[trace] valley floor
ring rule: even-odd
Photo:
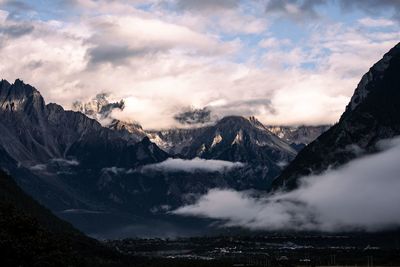
[[[161,260],[198,263],[202,266],[369,266],[400,266],[399,232],[393,233],[367,234],[363,233],[355,234],[332,235],[310,234],[297,234],[291,235],[274,234],[251,236],[230,236],[208,237],[168,239],[130,239],[107,241],[106,244],[126,255],[147,257]]]

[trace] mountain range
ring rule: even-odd
[[[80,111],[69,111],[54,103],[46,104],[38,90],[18,79],[12,84],[2,79],[0,86],[0,148],[3,152],[0,161],[2,168],[12,175],[22,189],[61,217],[71,222],[81,230],[96,236],[109,232],[113,235],[112,229],[127,225],[145,224],[148,220],[160,222],[179,219],[165,216],[165,212],[192,201],[210,189],[224,187],[239,190],[268,190],[273,180],[287,163],[294,159],[297,152],[289,142],[277,136],[254,117],[247,118],[238,116],[226,117],[209,126],[190,129],[174,129],[162,131],[146,131],[137,123],[120,121],[109,116],[114,108],[123,109],[124,101],[113,103],[108,102],[105,95],[100,95],[88,104],[75,103],[74,108]],[[164,161],[176,164],[180,160],[191,162],[200,162],[201,166],[231,164],[234,168],[219,167],[212,169],[195,167],[191,170],[156,168]],[[91,223],[101,221],[96,229]],[[212,161],[200,161],[196,158]],[[143,230],[134,230],[135,234]]]
[[[115,130],[130,132],[132,138],[140,140],[147,136],[162,149],[171,154],[181,154],[182,150],[188,150],[192,143],[205,138],[200,135],[211,128],[214,132],[221,128],[224,121],[233,121],[237,128],[245,127],[249,120],[255,128],[259,128],[264,132],[271,132],[298,150],[302,148],[311,142],[324,132],[330,128],[330,125],[307,126],[306,125],[294,126],[284,126],[280,125],[276,126],[268,125],[264,125],[254,117],[230,116],[217,120],[212,126],[208,121],[207,126],[202,126],[197,123],[192,128],[175,128],[156,130],[145,130],[138,122],[116,119],[113,115],[113,111],[123,111],[125,107],[124,100],[112,102],[108,99],[109,95],[105,93],[100,93],[87,102],[75,101],[72,105],[74,111],[81,112],[91,118],[98,120],[103,126]],[[206,112],[200,109],[199,113]],[[192,116],[200,116],[201,115],[196,114]]]
[[[18,79],[12,84],[2,79],[0,84],[0,165],[5,172],[11,175],[22,189],[56,214],[88,234],[98,237],[119,237],[137,235],[162,236],[204,233],[209,225],[209,221],[179,217],[168,212],[181,206],[193,203],[210,189],[217,188],[264,191],[283,188],[289,190],[296,187],[301,176],[322,172],[329,168],[334,168],[362,155],[376,152],[379,141],[399,135],[400,131],[399,111],[398,106],[400,81],[397,74],[400,67],[400,45],[397,45],[364,75],[344,113],[337,124],[331,126],[266,126],[254,117],[227,116],[208,126],[185,129],[146,130],[136,122],[121,121],[111,116],[113,109],[124,109],[124,101],[109,103],[105,95],[99,95],[89,103],[74,103],[74,111],[65,110],[59,105],[52,103],[46,104],[38,90]]]

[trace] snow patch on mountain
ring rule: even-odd
[[[211,143],[211,148],[215,146],[223,140],[222,136],[219,134],[217,134],[214,138],[212,144]]]
[[[290,144],[302,144],[306,145],[312,142],[331,127],[331,125],[322,125],[318,126],[266,126],[267,129],[283,140]]]
[[[241,129],[236,135],[234,141],[233,139],[232,145],[237,144],[239,144],[243,142],[243,132]]]

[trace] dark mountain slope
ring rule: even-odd
[[[33,217],[43,226],[50,230],[55,232],[68,233],[79,235],[81,235],[78,231],[73,228],[69,223],[63,221],[52,214],[51,211],[45,208],[35,201],[29,196],[24,193],[18,186],[10,176],[0,170],[0,202],[12,204],[17,209],[22,211],[28,215]]]
[[[400,134],[400,43],[392,49],[364,75],[344,113],[338,123],[301,151],[295,159],[274,182],[274,187],[278,188],[283,186],[289,189],[296,187],[298,179],[301,176],[324,171],[329,167],[335,167],[343,164],[363,154],[373,153],[377,151],[376,145],[380,140],[390,138]]]
[[[86,191],[90,182],[83,173],[87,171],[95,178],[104,167],[114,167],[133,168],[140,165],[159,162],[165,159],[169,156],[147,139],[137,142],[126,137],[126,133],[111,130],[103,127],[95,120],[90,118],[79,112],[65,111],[61,106],[54,104],[46,105],[40,93],[33,87],[17,79],[13,85],[2,79],[0,83],[0,147],[8,154],[9,158],[0,161],[1,166],[9,171],[24,190],[47,206],[55,210],[74,208],[87,208],[98,206],[99,202],[97,198]],[[69,183],[79,179],[81,184],[73,184]],[[63,178],[67,173],[69,177]]]
[[[157,162],[158,158],[163,159],[168,155],[154,146],[145,151],[141,151],[139,147],[135,147],[136,141],[127,140],[125,134],[102,127],[96,120],[89,118],[80,112],[64,111],[61,106],[54,104],[46,105],[40,93],[33,87],[17,79],[13,85],[2,79],[0,83],[0,129],[2,133],[0,143],[11,156],[23,165],[28,167],[33,164],[44,163],[53,158],[79,157],[83,160],[87,160],[88,155],[96,156],[95,160],[102,164],[102,159],[112,164],[126,164],[134,159],[152,161]],[[147,140],[141,145],[150,145]],[[123,156],[129,156],[129,159],[124,159]],[[138,150],[143,153],[137,155]],[[98,153],[108,151],[110,153]],[[86,153],[81,153],[83,149]]]
[[[116,252],[104,247],[97,241],[85,236],[75,229],[69,224],[54,216],[50,211],[39,204],[26,194],[18,187],[10,176],[0,170],[0,256],[0,264],[3,266],[108,266],[113,263],[115,267],[121,260]]]
[[[140,142],[126,140],[125,135],[118,131],[111,130],[103,127],[94,119],[90,119],[85,115],[79,112],[65,111],[61,106],[54,104],[47,104],[48,120],[51,129],[58,129],[52,133],[62,146],[63,154],[64,157],[72,157],[78,160],[82,165],[89,166],[107,166],[130,167],[151,163],[159,162],[167,158],[168,154],[161,150],[146,137]],[[73,129],[74,131],[68,130]]]

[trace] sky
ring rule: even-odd
[[[0,0],[0,78],[12,81],[18,77],[37,88],[48,102],[55,102],[70,110],[74,101],[88,101],[100,93],[109,93],[112,101],[125,100],[125,109],[114,111],[113,116],[120,119],[138,121],[146,129],[184,127],[180,114],[203,112],[212,120],[228,115],[256,116],[262,123],[291,125],[333,123],[338,120],[363,74],[400,40],[400,1],[396,0],[151,0],[35,0]]]

